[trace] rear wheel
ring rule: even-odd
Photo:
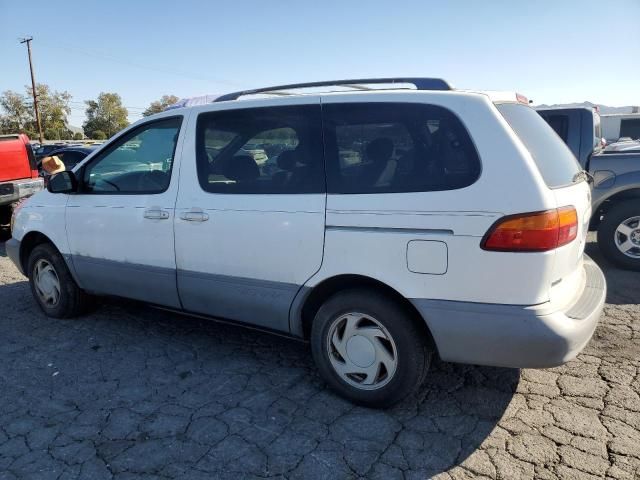
[[[605,257],[614,263],[624,268],[636,270],[640,270],[640,201],[630,201],[613,206],[605,215],[598,229],[598,244]]]
[[[55,318],[68,318],[77,316],[84,312],[88,304],[88,295],[78,287],[71,275],[61,254],[50,244],[40,244],[35,247],[29,256],[27,270],[32,293],[38,304],[46,315]]]
[[[396,302],[375,291],[359,289],[339,293],[329,298],[317,312],[311,331],[311,346],[314,359],[323,378],[334,390],[356,403],[372,407],[386,407],[398,402],[420,386],[423,382],[431,360],[431,352],[424,334],[410,315]]]

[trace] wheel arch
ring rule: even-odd
[[[355,274],[343,274],[327,278],[313,287],[303,287],[294,300],[291,312],[291,332],[295,335],[300,336],[306,340],[310,338],[311,326],[316,314],[321,305],[334,294],[345,289],[364,288],[378,292],[396,301],[418,325],[430,345],[437,351],[437,346],[426,320],[411,302],[394,288],[383,282],[371,277]]]
[[[631,188],[626,188],[615,193],[603,199],[599,203],[594,209],[594,214],[591,221],[590,229],[595,231],[601,222],[601,217],[604,217],[611,208],[623,202],[636,200],[640,200],[640,184]]]
[[[640,197],[627,197],[626,199],[617,202],[612,205],[598,226],[597,233],[597,237],[598,245],[605,258],[623,268],[640,271],[640,258],[637,254],[637,252],[631,253],[629,248],[623,250],[618,243],[618,230],[620,223],[631,217],[636,217],[640,216]],[[637,240],[633,240],[633,234],[631,234],[632,243],[631,248],[637,248]]]
[[[39,231],[34,230],[27,233],[23,236],[20,242],[20,252],[19,254],[20,264],[26,276],[29,276],[27,269],[29,257],[34,248],[42,244],[49,244],[61,254],[74,279],[76,280],[75,272],[68,256],[61,253],[60,250],[55,243],[50,237]]]

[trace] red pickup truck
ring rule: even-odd
[[[0,135],[0,225],[5,225],[10,222],[13,205],[21,200],[43,189],[43,179],[39,177],[36,161],[28,137],[22,133],[13,135]]]

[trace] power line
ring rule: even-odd
[[[99,55],[94,54],[74,48],[66,48],[68,50],[73,50],[84,55],[92,56],[119,63],[121,63],[138,68],[158,71],[174,75],[185,76],[202,80],[219,83],[227,83],[234,86],[243,86],[237,83],[221,80],[217,80],[201,77],[196,77],[186,74],[161,68],[151,67],[133,63],[133,62],[119,60],[115,58],[97,54]],[[36,92],[36,85],[34,71],[32,62],[31,47],[32,35],[19,39],[20,43],[27,44],[29,63],[31,76],[32,88],[33,102],[38,129],[40,142],[44,141],[38,104],[38,96]],[[143,113],[148,109],[145,107],[123,106],[127,111],[127,116],[132,117],[144,117]],[[85,113],[87,107],[75,106],[68,106],[70,111]],[[86,105],[86,101],[69,100],[67,104]],[[53,48],[58,48],[65,50],[65,47],[57,47],[53,46]],[[51,47],[51,45],[44,45],[47,46]]]
[[[247,85],[236,82],[217,78],[211,78],[199,75],[195,75],[189,72],[178,71],[164,67],[160,67],[145,65],[137,63],[96,52],[92,52],[61,44],[53,45],[48,41],[46,47],[77,53],[90,57],[122,64],[132,67],[154,71],[182,77],[200,80],[218,84],[225,84],[234,87],[240,87],[245,88]]]
[[[34,106],[35,113],[39,136],[40,143],[43,143],[44,140],[37,100],[36,85],[32,61],[31,48],[31,42],[34,38],[31,36],[20,39],[20,43],[22,44],[26,43],[27,45],[29,63],[32,86],[32,91]]]
[[[246,84],[236,82],[217,78],[211,78],[199,75],[195,75],[189,72],[179,71],[163,67],[149,66],[97,52],[93,52],[62,44],[55,45],[49,40],[44,44],[39,47],[50,48],[76,53],[90,57],[117,63],[136,68],[154,71],[218,84],[226,84],[234,87],[247,88]],[[148,107],[124,106],[128,111],[128,116],[138,116],[143,117],[142,112],[146,111]],[[36,109],[36,116],[38,117],[37,103],[35,91],[35,82],[33,78],[32,79],[34,98],[34,106]],[[79,105],[85,105],[84,101],[71,100],[67,103]],[[28,37],[29,56],[30,54],[30,42],[32,38]],[[75,110],[79,110],[78,108],[70,107]],[[25,39],[20,43],[25,43]]]
[[[123,105],[121,105],[129,111],[133,111],[133,113],[141,113],[147,110],[147,108],[139,107],[134,107]],[[71,109],[79,109],[86,110],[87,107],[85,103],[86,102],[72,101],[67,102],[71,104],[81,105],[85,105],[84,107],[78,106],[70,106]]]
[[[85,101],[70,100],[68,103],[75,104],[80,104],[84,105],[85,103]],[[146,110],[146,107],[124,106],[129,109],[133,109]]]
[[[128,111],[127,116],[132,117],[136,117],[136,118],[140,117],[141,118],[145,116],[141,113],[135,113],[129,112]],[[73,115],[84,115],[85,111],[83,110],[72,109],[71,111]]]

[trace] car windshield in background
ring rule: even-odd
[[[497,104],[498,109],[531,154],[546,184],[551,188],[561,187],[572,183],[575,176],[581,168],[574,156],[563,141],[537,112],[528,106],[514,103]]]

